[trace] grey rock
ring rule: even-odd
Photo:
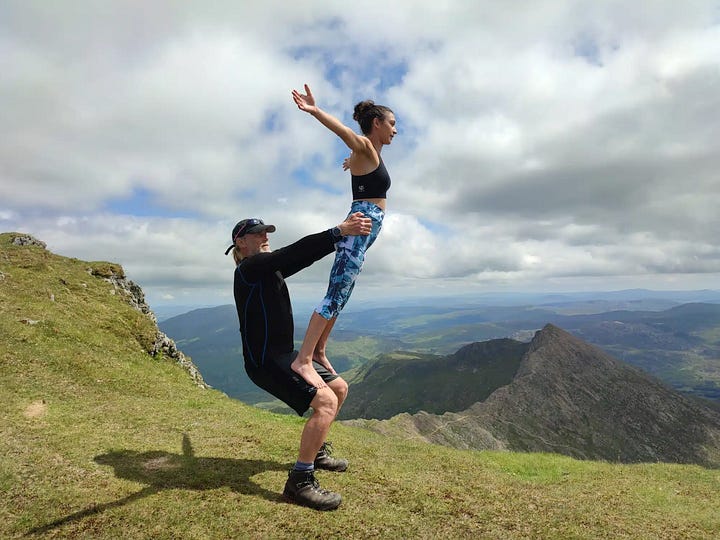
[[[27,234],[20,235],[14,236],[11,239],[11,243],[18,246],[39,246],[46,250],[46,243],[41,241],[37,239],[31,235]]]

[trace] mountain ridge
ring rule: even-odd
[[[511,382],[527,344],[506,338],[468,344],[451,355],[443,357],[413,353],[403,353],[405,358],[398,358],[401,353],[381,355],[348,381],[352,387],[339,415],[340,419],[363,418],[388,418],[401,412],[415,413],[423,409],[427,412],[442,413],[449,411],[460,411],[475,402],[483,400],[497,388]]]
[[[623,462],[661,461],[681,463],[697,463],[712,467],[720,467],[720,413],[673,391],[654,377],[622,362],[549,323],[531,341],[512,381],[496,389],[486,400],[475,403],[463,411],[434,415],[424,412],[413,415],[400,415],[389,420],[370,421],[350,420],[349,424],[363,426],[386,434],[394,433],[460,448],[508,449],[515,451],[540,451],[555,452],[581,459],[600,459]]]
[[[546,323],[551,323],[605,350],[617,358],[643,369],[688,395],[720,401],[720,305],[695,302],[660,311],[635,311],[621,310],[569,315],[531,307],[498,307],[482,305],[457,309],[439,306],[411,308],[406,306],[345,313],[340,317],[328,346],[328,354],[337,370],[349,376],[349,371],[377,359],[379,355],[411,350],[415,354],[450,355],[469,343],[508,337],[520,341],[527,341]],[[241,352],[234,306],[228,305],[180,316],[159,324],[198,365],[210,384],[241,400],[252,403],[262,400],[242,369]],[[296,325],[298,347],[305,325],[303,321]],[[206,332],[202,331],[203,325],[210,325]]]

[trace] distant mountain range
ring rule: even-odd
[[[453,310],[440,306],[399,306],[344,314],[335,326],[330,353],[337,368],[343,367],[352,388],[340,416],[346,422],[384,433],[462,448],[557,452],[579,458],[628,462],[663,461],[720,466],[720,409],[692,397],[716,397],[720,375],[720,304],[688,303],[660,311],[621,311],[568,314],[588,309],[586,305],[562,305],[563,314],[543,306],[472,306]],[[243,369],[236,311],[232,305],[198,310],[161,322],[160,328],[176,341],[179,348],[190,355],[208,383],[244,401],[274,408],[271,398],[248,381]],[[665,382],[681,387],[689,396],[684,396],[646,372],[615,358],[617,352],[670,379]],[[472,336],[479,338],[458,347],[451,355],[428,352],[453,345]],[[603,344],[603,349],[589,343]]]
[[[697,463],[714,467],[720,466],[720,412],[673,391],[653,377],[616,359],[553,325],[547,325],[527,344],[502,340],[471,346],[433,367],[435,372],[444,374],[440,379],[422,380],[430,394],[424,395],[426,409],[436,408],[433,382],[442,388],[453,372],[455,381],[467,381],[477,373],[478,380],[494,380],[497,388],[481,388],[473,395],[464,398],[471,402],[476,396],[482,399],[463,410],[440,415],[422,411],[414,414],[402,413],[388,420],[351,420],[346,423],[384,433],[467,449],[507,449],[517,451],[541,451],[565,454],[577,458],[629,462],[663,461],[681,463]],[[384,390],[392,389],[394,402],[401,402],[409,394],[408,399],[416,399],[418,387],[407,385],[407,372],[399,370],[384,381]],[[376,385],[375,369],[370,368],[353,389]],[[373,405],[374,399],[361,394],[355,398],[355,409]],[[467,387],[458,387],[456,394],[474,393]],[[490,361],[499,355],[507,355],[503,361]],[[453,390],[446,386],[441,394]],[[446,401],[460,398],[445,396]],[[356,403],[365,400],[365,405]]]
[[[560,299],[555,304],[508,306],[475,305],[469,304],[403,305],[342,313],[327,348],[333,365],[349,377],[383,355],[399,351],[411,351],[410,357],[429,359],[454,353],[468,344],[500,338],[528,341],[539,328],[551,323],[631,364],[641,368],[686,394],[720,401],[720,304],[694,303],[675,305],[663,310],[649,310],[672,302],[662,298],[633,297],[627,290],[615,298],[594,301],[590,298]],[[208,383],[234,397],[248,403],[265,402],[269,397],[249,381],[243,369],[241,346],[235,306],[227,305],[196,310],[162,321],[159,325],[197,365]],[[307,321],[305,312],[296,323],[296,341],[300,340]],[[645,309],[605,311],[601,309],[620,305]],[[713,290],[702,296],[713,299]],[[701,296],[701,290],[690,295]]]
[[[389,418],[402,412],[413,413],[421,411],[440,414],[449,411],[460,411],[479,401],[483,401],[498,388],[511,383],[529,344],[505,338],[467,345],[454,354],[446,357],[408,353],[393,353],[381,355],[349,378],[352,389],[340,413],[340,419],[361,418]]]

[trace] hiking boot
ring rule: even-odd
[[[318,510],[335,510],[340,504],[342,499],[340,494],[336,493],[320,488],[318,481],[315,479],[313,471],[299,471],[291,470],[283,492],[283,497],[290,502],[300,505],[306,506]]]
[[[322,469],[337,472],[342,472],[346,470],[348,466],[348,461],[345,459],[339,459],[331,457],[333,451],[331,442],[325,442],[320,449],[314,461],[314,467],[317,469]]]

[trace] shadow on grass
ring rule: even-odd
[[[131,450],[112,451],[93,458],[97,463],[114,467],[116,477],[148,485],[141,490],[115,501],[91,506],[85,509],[29,531],[24,536],[40,534],[103,512],[115,508],[120,507],[167,489],[208,490],[228,487],[237,493],[260,497],[272,501],[280,501],[279,492],[273,492],[263,488],[251,480],[254,475],[267,471],[288,471],[291,464],[264,460],[195,457],[188,435],[183,435],[182,455],[163,451],[138,452]]]

